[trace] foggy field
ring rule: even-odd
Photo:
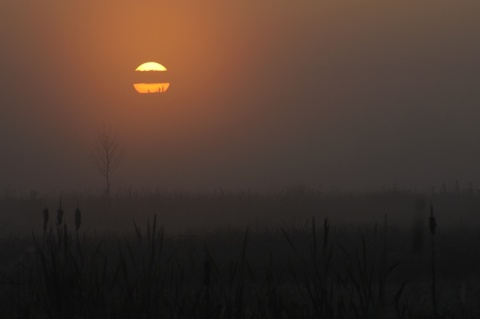
[[[477,318],[480,310],[476,301],[480,295],[480,231],[479,222],[480,194],[474,189],[426,193],[394,189],[368,193],[321,192],[303,187],[293,187],[284,191],[268,193],[218,191],[207,194],[127,192],[114,194],[109,202],[96,194],[62,194],[63,223],[59,228],[55,224],[59,198],[51,196],[5,194],[1,201],[0,274],[1,317],[40,318],[257,318],[409,318],[433,318],[431,234],[429,228],[430,202],[432,202],[437,225],[435,236],[435,253],[437,314],[449,318]],[[77,234],[74,225],[74,212],[78,204],[82,214],[82,223]],[[48,231],[43,233],[43,209],[49,207]]]
[[[461,227],[475,228],[480,227],[480,191],[471,187],[463,189],[445,190],[433,192],[417,192],[407,189],[388,189],[372,192],[344,192],[315,190],[304,186],[295,186],[278,191],[266,192],[245,191],[229,192],[221,189],[208,193],[126,191],[114,193],[110,201],[93,192],[54,194],[41,195],[33,191],[24,195],[7,190],[0,198],[0,237],[41,232],[43,227],[42,211],[47,207],[50,214],[50,227],[54,225],[55,216],[61,198],[65,223],[73,229],[74,225],[74,212],[78,205],[82,213],[82,232],[100,232],[115,233],[132,232],[132,223],[143,224],[156,214],[160,224],[164,226],[167,234],[208,231],[226,227],[243,231],[247,226],[251,229],[277,228],[281,226],[302,228],[313,216],[319,220],[328,218],[333,224],[355,226],[383,223],[386,213],[389,224],[396,227],[410,229],[418,220],[427,222],[430,203],[434,206],[436,216],[439,222],[439,231]]]
[[[480,0],[390,1],[365,0],[305,1],[270,0],[252,1],[130,1],[0,0],[0,288],[0,319],[314,319],[480,319],[480,105],[480,40]]]

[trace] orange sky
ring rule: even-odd
[[[478,19],[479,2],[470,0],[429,2],[356,0],[294,2],[283,0],[233,3],[221,0],[169,2],[147,0],[141,4],[127,0],[112,1],[3,1],[0,14],[1,128],[0,146],[5,151],[0,163],[4,169],[1,187],[61,189],[102,187],[88,154],[96,128],[105,123],[113,127],[125,143],[129,155],[117,177],[116,187],[146,187],[208,189],[218,187],[277,187],[298,183],[355,189],[403,184],[428,188],[454,179],[480,181],[477,173],[480,134],[475,120],[478,116],[478,89],[480,45],[477,40],[480,23]],[[146,61],[157,61],[167,68],[171,85],[165,94],[140,95],[133,89],[135,67]]]

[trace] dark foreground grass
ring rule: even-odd
[[[61,226],[40,236],[34,235],[29,239],[17,239],[25,248],[21,259],[13,258],[15,263],[4,263],[0,280],[0,318],[432,318],[430,258],[427,242],[423,243],[426,250],[411,247],[411,234],[388,225],[386,217],[381,225],[359,227],[331,225],[327,219],[317,223],[314,218],[301,228],[275,228],[259,230],[246,230],[225,229],[203,234],[188,233],[181,235],[167,236],[154,217],[145,227],[134,225],[132,235],[123,237],[102,237],[95,235],[79,235]],[[452,231],[447,234],[437,234],[437,290],[438,316],[449,318],[478,318],[480,314],[475,301],[480,295],[474,283],[478,281],[478,257],[473,256],[476,234]],[[2,243],[11,247],[16,240]]]

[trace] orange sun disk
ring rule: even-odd
[[[142,94],[149,93],[163,93],[167,91],[169,87],[170,83],[168,82],[164,82],[144,83],[140,82],[134,84],[134,87],[137,92]],[[147,72],[154,72],[152,73],[160,72],[164,72],[168,70],[162,65],[158,63],[154,62],[146,62],[137,67],[135,71],[140,73]]]
[[[162,93],[166,92],[170,84],[171,83],[136,83],[135,82],[134,87],[138,93]]]

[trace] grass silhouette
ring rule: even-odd
[[[479,293],[467,281],[476,282],[478,257],[473,254],[477,237],[474,231],[464,229],[435,232],[435,290],[431,290],[432,266],[431,254],[412,250],[412,228],[397,226],[387,221],[387,215],[383,214],[383,228],[376,223],[339,223],[326,218],[320,223],[312,216],[307,223],[266,227],[259,225],[167,234],[157,215],[147,221],[143,227],[134,223],[129,233],[110,234],[82,231],[77,227],[71,232],[68,225],[76,222],[64,203],[64,223],[47,229],[39,208],[37,212],[39,234],[33,233],[28,237],[18,235],[0,239],[2,258],[13,262],[0,264],[0,317],[35,318],[432,318],[476,318],[479,313],[471,299]],[[216,202],[221,207],[230,203],[262,202],[264,198],[241,194],[223,194],[216,198],[183,196],[183,200],[201,202],[209,206]],[[301,193],[291,197],[285,194],[275,197],[284,203],[299,205],[313,200],[312,195]],[[432,305],[430,294],[435,293],[436,302]],[[175,198],[163,198],[163,205],[167,203]],[[88,216],[87,209],[82,209],[83,217]],[[113,199],[107,205],[116,205]],[[437,219],[444,224],[436,212]]]

